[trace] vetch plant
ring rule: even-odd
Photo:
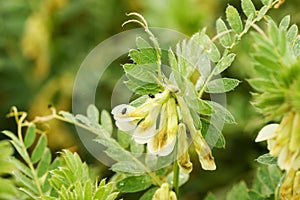
[[[144,191],[141,200],[153,199],[160,200],[180,199],[179,188],[189,180],[189,175],[193,169],[193,164],[190,159],[190,144],[193,146],[203,170],[214,170],[218,167],[212,153],[212,148],[225,148],[225,139],[221,131],[224,123],[235,123],[234,117],[225,107],[208,96],[229,92],[239,85],[239,80],[231,78],[223,78],[219,75],[230,66],[236,57],[233,49],[252,26],[258,33],[253,33],[257,52],[253,55],[257,77],[249,80],[250,84],[258,91],[254,96],[254,105],[265,115],[267,120],[281,121],[266,126],[259,133],[256,141],[267,140],[270,153],[259,157],[258,162],[270,165],[258,169],[252,188],[248,188],[244,181],[232,187],[225,199],[267,199],[271,198],[292,199],[299,199],[299,180],[300,150],[298,144],[300,131],[299,76],[299,39],[297,26],[293,25],[289,28],[289,17],[284,17],[279,26],[266,14],[273,6],[278,7],[283,1],[262,0],[263,7],[257,10],[251,0],[241,0],[241,7],[246,18],[243,22],[237,9],[230,5],[226,9],[226,22],[220,18],[216,21],[216,36],[211,39],[206,33],[205,28],[191,37],[178,42],[175,48],[163,49],[145,19],[138,13],[128,13],[131,18],[123,24],[136,23],[142,26],[149,38],[136,37],[136,48],[129,51],[130,62],[122,65],[127,79],[124,84],[138,97],[131,102],[115,106],[111,111],[117,130],[108,111],[100,111],[93,105],[87,106],[86,115],[74,114],[64,111],[57,112],[52,106],[50,114],[28,121],[26,112],[19,112],[14,106],[8,116],[15,118],[17,125],[17,136],[9,131],[3,131],[19,154],[20,160],[7,153],[9,160],[16,168],[13,173],[16,182],[8,182],[15,187],[6,198],[11,199],[12,192],[20,199],[112,199],[122,198],[123,193],[134,193]],[[90,176],[88,164],[82,162],[78,154],[64,149],[54,160],[47,144],[47,136],[38,126],[54,119],[70,123],[95,135],[94,141],[105,148],[105,154],[114,161],[110,169],[116,173],[108,180],[99,181]],[[255,23],[263,19],[267,22],[267,34]],[[215,200],[214,194],[209,194],[205,200]],[[282,176],[281,170],[287,171]]]

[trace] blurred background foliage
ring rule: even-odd
[[[48,111],[47,105],[51,104],[59,110],[71,110],[72,96],[72,89],[77,70],[85,57],[94,47],[107,38],[122,31],[136,27],[132,25],[122,28],[121,24],[128,19],[125,14],[132,11],[141,12],[151,26],[173,29],[188,35],[192,34],[206,26],[211,35],[215,34],[214,25],[215,21],[219,16],[223,16],[227,4],[231,4],[240,9],[240,0],[135,0],[26,0],[0,0],[0,125],[2,129],[15,129],[13,121],[5,117],[11,106],[15,105],[21,110],[28,111],[31,118],[37,115],[45,115]],[[250,59],[251,45],[251,38],[248,34],[234,51],[238,53],[237,59],[232,67],[225,72],[226,76],[239,78],[242,82],[236,90],[227,95],[227,105],[236,118],[237,124],[224,127],[224,131],[227,142],[226,149],[214,149],[214,154],[218,168],[213,172],[203,172],[199,166],[195,166],[190,181],[182,187],[182,193],[183,199],[202,199],[208,190],[216,193],[221,197],[228,188],[233,184],[244,178],[249,182],[254,173],[255,164],[254,159],[263,152],[264,147],[254,143],[255,135],[264,122],[260,116],[256,114],[250,103],[250,88],[246,80],[252,73]],[[51,122],[48,128],[50,147],[55,151],[64,148],[72,148],[84,155],[83,159],[96,165],[101,165],[92,159],[80,144],[73,128],[57,122]],[[116,61],[106,71],[97,90],[97,107],[110,110],[110,95],[116,81],[121,77],[123,72],[120,63],[125,63],[127,58],[125,57]],[[279,10],[273,10],[270,14],[277,22],[285,15],[290,14],[293,23],[300,24],[299,6],[300,0],[287,0]],[[109,175],[106,168],[102,166],[101,176]],[[128,195],[125,199],[132,199],[136,197]],[[259,1],[253,1],[259,6]]]

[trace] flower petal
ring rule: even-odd
[[[267,140],[272,138],[276,136],[276,130],[279,126],[279,124],[271,124],[264,126],[260,131],[258,134],[258,135],[255,140],[255,142],[259,142]]]
[[[195,148],[196,151],[198,155],[201,165],[204,170],[215,170],[216,168],[216,167],[213,156],[212,156],[210,148],[204,139],[199,129],[197,131],[194,138],[193,136],[193,141]]]
[[[133,121],[137,119],[137,117],[131,117],[127,114],[135,110],[136,108],[132,106],[125,104],[121,104],[117,106],[112,109],[111,113],[112,113],[115,120],[122,121]]]
[[[122,131],[126,131],[124,132],[129,131],[130,131],[136,128],[136,124],[134,122],[128,121],[122,121],[116,120],[116,126]]]

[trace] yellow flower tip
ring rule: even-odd
[[[280,199],[292,199],[293,184],[295,176],[295,170],[289,170],[286,175],[284,180],[282,186],[281,186],[279,191]]]
[[[189,155],[188,152],[185,152],[185,153],[178,157],[177,161],[179,166],[183,172],[188,174],[191,173],[192,169],[193,169],[193,165],[190,161]]]
[[[206,170],[216,170],[216,167],[214,159],[212,155],[210,154],[208,154],[208,155],[202,158],[200,158],[200,162],[203,169]]]
[[[153,197],[152,200],[177,200],[176,194],[172,191],[169,190],[169,186],[168,183],[163,183],[160,188],[155,191],[157,192],[155,192]]]
[[[258,135],[255,140],[255,142],[259,142],[263,141],[268,140],[276,136],[276,130],[278,129],[279,125],[280,124],[271,124],[264,126],[260,131],[258,134]]]

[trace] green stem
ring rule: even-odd
[[[179,170],[180,170],[177,162],[177,158],[174,162],[173,167],[173,187],[176,194],[177,199],[179,199]]]

